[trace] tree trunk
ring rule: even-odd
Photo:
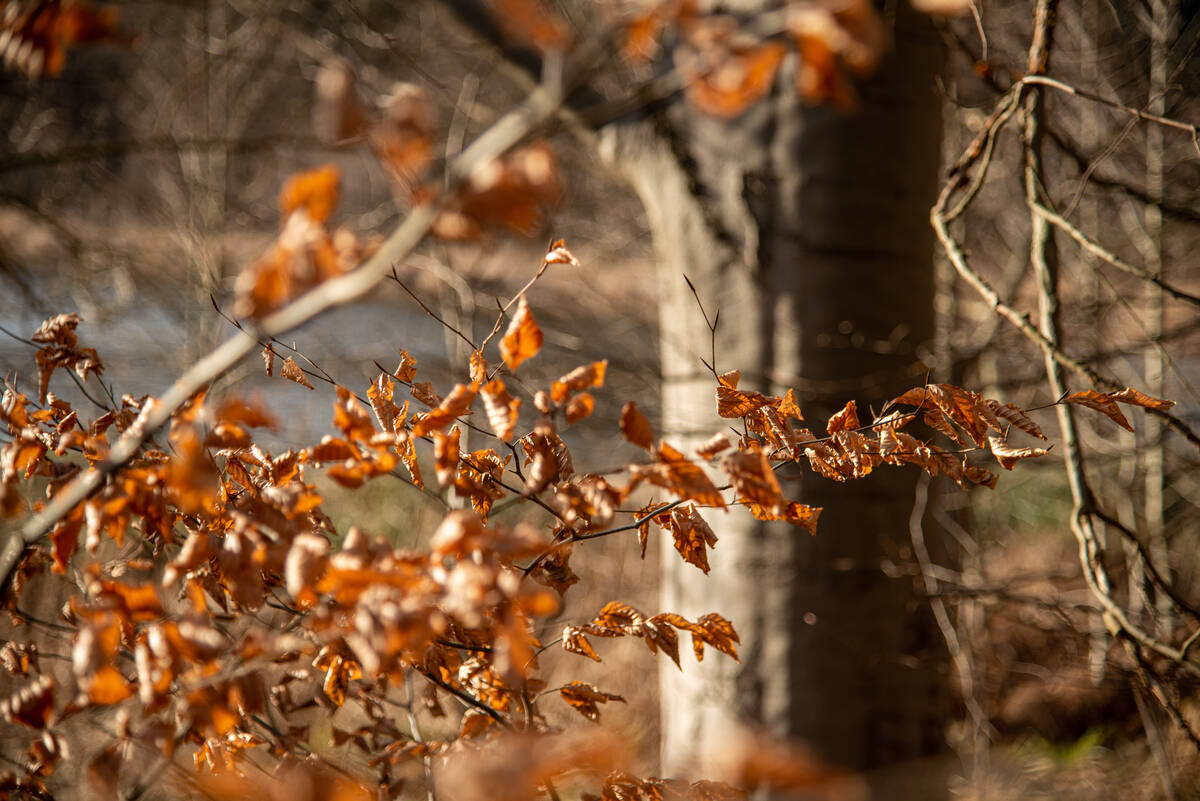
[[[700,362],[710,356],[708,329],[682,274],[689,275],[709,313],[720,307],[715,367],[742,370],[742,387],[780,393],[794,386],[810,425],[817,427],[852,397],[864,412],[927,378],[920,356],[932,340],[932,234],[927,220],[938,177],[942,107],[933,85],[942,54],[933,26],[903,9],[895,25],[895,49],[860,91],[860,109],[852,114],[805,105],[794,92],[795,61],[786,62],[770,95],[733,121],[707,117],[681,99],[664,110],[636,147],[625,141],[620,153],[650,218],[660,265],[663,436],[675,446],[692,444],[724,427],[715,415],[714,380]],[[678,557],[669,538],[663,540],[662,608],[692,617],[716,610],[733,621],[742,638],[742,663],[711,655],[700,666],[663,663],[663,757],[667,772],[682,771],[728,739],[731,722],[805,739],[837,764],[863,771],[888,766],[943,750],[948,695],[944,648],[911,576],[891,568],[910,560],[908,520],[913,506],[916,470],[883,467],[866,479],[838,485],[805,469],[803,479],[784,483],[788,496],[824,508],[816,537],[786,524],[761,524],[742,510],[704,512],[720,539],[707,577]]]

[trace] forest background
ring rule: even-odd
[[[931,484],[938,552],[955,552],[935,565],[913,545],[882,567],[910,580],[932,605],[948,667],[938,680],[955,693],[947,730],[958,755],[933,771],[963,797],[1094,791],[1119,781],[1131,797],[1178,797],[1196,784],[1189,653],[1194,622],[1195,434],[1196,272],[1188,266],[1196,222],[1195,31],[1188,4],[1059,7],[1046,98],[1041,187],[1059,221],[1061,321],[1053,344],[1079,365],[1069,389],[1132,387],[1176,401],[1174,424],[1137,412],[1129,434],[1101,415],[1079,423],[1079,441],[1102,516],[1090,538],[1113,585],[1106,590],[1117,611],[1148,639],[1131,650],[1080,566],[1067,443],[1003,476],[994,491]],[[502,37],[481,43],[479,29],[438,4],[122,4],[117,41],[73,50],[58,74],[35,79],[11,69],[0,109],[9,136],[0,159],[0,267],[6,284],[0,357],[14,389],[37,395],[30,334],[56,312],[79,311],[81,340],[100,349],[113,402],[161,392],[180,371],[232,334],[238,279],[279,234],[278,192],[290,175],[332,162],[341,173],[337,213],[364,241],[397,225],[409,201],[369,147],[330,144],[318,92],[351,75],[368,107],[404,108],[397,81],[421,87],[436,134],[437,159],[451,160],[504,112],[528,100],[532,84]],[[616,441],[623,402],[632,398],[653,422],[659,420],[661,366],[657,341],[665,281],[679,294],[682,276],[655,277],[650,227],[637,200],[565,116],[548,129],[565,192],[522,239],[491,233],[486,245],[426,243],[367,299],[328,313],[283,339],[317,390],[267,377],[257,362],[240,365],[222,378],[222,391],[264,394],[281,425],[258,439],[273,452],[315,441],[327,431],[334,384],[362,391],[403,347],[416,357],[423,378],[444,392],[457,380],[502,303],[520,291],[545,255],[544,241],[563,238],[582,266],[553,265],[528,294],[546,341],[521,376],[540,387],[581,364],[609,360],[594,412],[570,430],[577,461],[608,467],[628,459],[628,445]],[[1006,122],[1035,37],[1032,10],[978,8],[931,23],[948,59],[938,87],[944,102],[943,161],[968,178],[969,201],[952,210],[955,238],[935,271],[937,333],[920,356],[934,377],[1031,410],[1057,400],[1038,359],[1044,297],[1029,258],[1038,228],[1022,178],[1030,149]],[[633,775],[657,773],[658,694],[645,650],[624,639],[608,644],[602,665],[561,669],[626,699],[604,707],[604,726],[632,734]],[[351,492],[318,476],[327,514],[406,547],[423,547],[445,512],[437,499],[385,479]],[[656,548],[640,559],[636,543],[592,542],[570,604],[583,619],[612,599],[659,612]],[[340,761],[346,757],[330,719],[329,732],[309,730],[305,741]],[[45,589],[27,615],[52,624],[65,596]],[[858,347],[852,326],[825,332],[825,348]],[[698,293],[690,312],[698,321],[722,306],[722,298]],[[48,634],[16,615],[13,643]],[[854,104],[836,85],[813,105]],[[87,401],[59,375],[54,390],[75,404]],[[42,650],[47,663],[70,650],[71,636]],[[588,13],[565,7],[561,19],[581,30]],[[879,409],[889,399],[866,388],[859,404]],[[1090,383],[1088,369],[1116,383]],[[112,721],[91,721],[116,738]],[[29,732],[13,722],[12,743]],[[564,724],[572,711],[547,713]]]

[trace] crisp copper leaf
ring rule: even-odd
[[[710,569],[707,556],[707,548],[714,547],[718,540],[714,532],[698,513],[693,505],[677,507],[671,511],[667,525],[673,536],[676,549],[686,562],[694,565],[707,574]]]
[[[562,645],[565,651],[585,656],[597,662],[602,661],[587,638],[584,631],[577,627],[568,625],[564,627],[562,638]]]
[[[503,382],[499,378],[483,385],[481,389],[486,413],[490,424],[497,437],[507,443],[512,439],[513,431],[517,422],[521,399],[510,396]]]
[[[740,661],[737,650],[737,645],[741,641],[731,622],[715,612],[703,616],[697,620],[697,624],[703,633],[699,634],[693,630],[693,645],[698,662],[703,659],[703,649],[702,642],[713,647],[731,657],[736,661]]]
[[[1038,425],[1022,410],[1011,404],[1001,404],[997,401],[989,399],[985,402],[994,415],[999,418],[1007,421],[1020,430],[1044,441],[1048,439]]]
[[[412,432],[414,436],[419,437],[444,428],[459,418],[467,414],[474,400],[476,393],[476,385],[469,386],[457,383],[454,388],[438,407],[423,415],[415,416],[412,425]]]
[[[1023,459],[1040,457],[1048,454],[1046,449],[1026,447],[1019,448],[1011,446],[1001,438],[993,434],[988,437],[988,441],[991,452],[1004,469],[1012,470],[1015,464]],[[975,483],[987,483],[985,481]]]
[[[273,377],[274,373],[274,367],[276,355],[272,345],[268,344],[263,350],[261,356],[267,377]]]
[[[1113,400],[1127,404],[1158,411],[1165,411],[1170,409],[1175,405],[1174,401],[1156,398],[1147,395],[1135,389],[1127,388],[1122,390],[1108,393]]]
[[[620,429],[626,440],[648,451],[652,450],[654,437],[652,429],[648,420],[637,407],[635,403],[630,401],[623,407],[620,420]]]
[[[726,504],[720,493],[701,468],[667,443],[660,442],[654,452],[656,463],[651,465],[632,465],[630,471],[635,480],[647,480],[656,485],[665,488],[682,499],[695,501],[703,505],[724,508]]]
[[[818,519],[823,507],[811,507],[795,501],[790,501],[780,510],[775,510],[753,503],[746,504],[755,518],[765,521],[774,520],[783,520],[794,525],[799,525],[815,536]]]
[[[827,432],[832,435],[840,431],[854,431],[860,428],[861,424],[857,414],[856,401],[850,400],[845,407],[830,418],[827,424]]]
[[[406,430],[402,436],[398,436],[395,446],[395,450],[408,471],[414,484],[419,488],[424,488],[424,483],[422,479],[416,453],[414,440]]]
[[[380,373],[374,382],[368,387],[367,396],[373,410],[382,430],[390,433],[394,431],[397,418],[400,414],[400,410],[393,401],[395,383],[393,379],[385,373]]]
[[[517,311],[500,343],[501,356],[510,370],[516,370],[523,362],[536,355],[542,346],[543,335],[535,320],[524,296],[521,296]]]
[[[561,403],[572,394],[582,390],[601,387],[604,383],[608,360],[602,360],[578,367],[555,381],[551,387],[551,397],[557,403]]]
[[[400,349],[399,352],[400,361],[397,367],[393,372],[393,376],[399,381],[406,383],[411,383],[417,372],[417,360],[406,350]]]
[[[752,413],[764,405],[778,406],[781,402],[780,398],[769,397],[755,391],[742,391],[719,382],[716,388],[717,411],[720,417],[729,419],[740,418]]]
[[[753,445],[745,449],[726,455],[721,461],[721,467],[729,477],[730,482],[740,498],[765,507],[776,513],[781,513],[785,504],[781,488],[765,452]]]
[[[800,421],[804,420],[796,400],[794,389],[789,388],[777,410],[780,415],[786,418],[791,418]]]
[[[435,473],[440,487],[445,488],[453,482],[459,458],[459,442],[461,434],[460,429],[455,425],[447,434],[439,430],[434,432]]]
[[[593,685],[579,681],[572,681],[559,689],[559,693],[565,702],[585,717],[594,722],[599,721],[599,712],[598,705],[612,701],[626,702],[622,696],[601,691]]]
[[[1127,431],[1134,431],[1132,426],[1113,400],[1111,393],[1103,393],[1093,390],[1086,390],[1071,393],[1062,399],[1062,402],[1086,406],[1101,412]]]
[[[283,361],[280,370],[281,377],[299,384],[306,387],[311,390],[315,388],[303,371],[292,357],[289,357]]]
[[[487,383],[488,379],[489,364],[481,352],[477,350],[472,352],[469,358],[469,377],[473,384],[480,386]]]

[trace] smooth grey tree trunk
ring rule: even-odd
[[[707,117],[681,100],[663,111],[652,131],[626,131],[618,153],[647,209],[660,261],[663,434],[675,446],[692,444],[727,426],[715,416],[714,380],[699,361],[709,357],[709,332],[682,274],[690,276],[708,310],[721,308],[715,355],[718,370],[741,369],[742,386],[777,393],[794,386],[810,425],[820,432],[828,416],[854,397],[864,411],[927,378],[919,356],[933,342],[932,234],[927,220],[938,178],[942,107],[933,81],[941,65],[941,46],[929,22],[902,11],[895,33],[896,48],[862,89],[858,113],[805,105],[793,91],[796,64],[786,60],[771,95],[733,121]],[[803,479],[784,483],[790,497],[825,508],[816,537],[785,524],[761,524],[742,510],[703,513],[719,536],[709,577],[679,559],[669,537],[663,538],[662,609],[693,617],[716,610],[733,621],[743,639],[741,664],[710,651],[702,665],[662,663],[663,770],[703,775],[702,754],[725,743],[734,723],[762,726],[772,734],[804,738],[837,764],[864,771],[895,765],[944,749],[949,686],[942,644],[911,577],[894,568],[910,560],[908,519],[914,503],[915,470],[883,467],[867,479],[841,485],[813,475],[805,465]]]

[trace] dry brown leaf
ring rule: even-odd
[[[500,345],[501,355],[508,368],[515,371],[523,362],[536,355],[542,346],[543,335],[534,318],[525,297],[521,296],[517,312],[513,317]]]
[[[595,399],[590,393],[584,392],[572,397],[565,406],[564,414],[568,426],[592,414],[595,406]]]
[[[456,384],[454,388],[438,407],[423,415],[415,416],[412,425],[412,432],[414,437],[422,437],[429,433],[443,429],[448,425],[468,413],[476,394],[476,385],[467,386],[462,384]]]
[[[1008,470],[1012,470],[1016,463],[1024,459],[1044,456],[1049,452],[1045,449],[1026,447],[1017,448],[1010,445],[999,437],[994,434],[988,437],[989,448],[1001,466]],[[987,483],[985,480],[975,483]]]
[[[1117,406],[1110,393],[1103,393],[1093,390],[1072,392],[1063,398],[1061,402],[1082,405],[1100,411],[1124,429],[1132,432],[1134,429],[1122,412]]]
[[[620,429],[627,441],[648,451],[652,450],[654,437],[652,429],[648,420],[637,407],[635,403],[631,401],[624,405],[620,419]]]
[[[593,685],[579,681],[572,681],[560,688],[559,692],[564,701],[583,716],[594,722],[599,722],[599,712],[598,705],[612,701],[626,702],[622,696],[601,691]]]
[[[561,403],[572,394],[581,390],[601,387],[604,383],[608,361],[602,360],[578,367],[552,383],[550,394],[555,403]]]
[[[1108,393],[1109,397],[1116,401],[1127,404],[1158,411],[1167,411],[1175,405],[1174,401],[1156,398],[1147,395],[1135,389],[1127,388],[1122,390]]]
[[[565,651],[585,656],[597,662],[602,661],[587,638],[584,631],[577,627],[568,625],[564,627],[562,638],[562,645]]]
[[[493,430],[502,441],[507,442],[511,440],[518,417],[518,412],[522,401],[509,395],[503,382],[498,378],[482,386],[481,392],[483,396],[486,414]]]
[[[727,455],[721,461],[721,467],[728,476],[733,487],[741,500],[746,500],[764,507],[777,514],[781,514],[786,500],[782,497],[782,490],[766,455],[761,449],[753,445],[745,449]]]
[[[741,418],[754,412],[764,405],[778,406],[781,402],[779,398],[769,397],[757,392],[738,390],[723,383],[719,383],[716,388],[717,411],[720,416],[728,419]]]
[[[320,223],[327,222],[338,202],[340,171],[335,165],[330,164],[297,174],[288,179],[281,190],[279,200],[282,216],[286,218],[298,209],[303,208],[311,220]]]
[[[311,390],[316,389],[303,371],[292,357],[288,357],[283,363],[280,370],[281,377],[299,384]]]

